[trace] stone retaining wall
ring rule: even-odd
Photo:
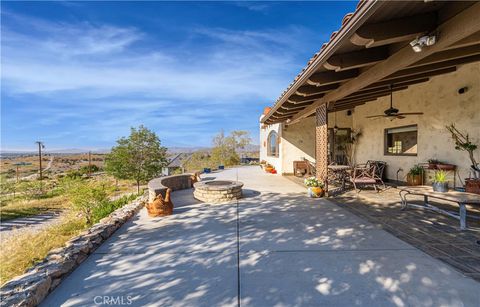
[[[45,259],[30,269],[26,273],[11,280],[4,285],[0,290],[0,295],[1,299],[0,306],[35,306],[41,303],[44,298],[60,284],[62,280],[80,264],[108,238],[119,228],[142,208],[146,201],[146,196],[141,196],[132,202],[113,212],[110,215],[79,235],[69,240],[64,247],[58,248],[51,250]]]
[[[195,175],[191,173],[184,173],[186,174],[175,175],[157,178],[153,179],[154,180],[149,181],[148,185],[149,195],[149,201],[151,204],[157,195],[162,194],[164,198],[166,191],[169,187],[172,191],[192,188],[193,185],[192,178]]]

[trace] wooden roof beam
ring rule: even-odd
[[[323,94],[319,94],[317,95],[313,95],[305,97],[297,96],[291,96],[287,101],[290,103],[295,104],[299,104],[307,102],[311,102],[321,98],[325,95]]]
[[[360,73],[358,69],[349,70],[338,72],[331,71],[314,73],[307,81],[308,84],[316,86],[322,86],[340,82],[353,79],[357,77]]]
[[[296,110],[304,108],[312,103],[305,103],[307,104],[302,104],[296,105],[286,104],[282,105],[279,109],[292,110]]]
[[[397,72],[435,53],[443,50],[449,46],[479,31],[480,31],[480,2],[477,2],[445,22],[437,28],[436,32],[441,34],[435,45],[423,48],[422,52],[415,53],[409,44],[404,47],[391,56],[386,60],[376,64],[364,72],[358,77],[343,84],[336,90],[329,93],[311,105],[292,117],[290,124],[295,123],[314,112],[320,105],[341,99],[350,94]],[[431,65],[441,64],[443,63],[437,63]]]
[[[415,63],[410,66],[418,66],[422,65],[438,63],[447,61],[459,58],[477,55],[480,55],[480,41],[478,44],[446,50],[438,52],[427,57]]]
[[[448,49],[452,49],[462,47],[466,47],[472,45],[474,45],[480,43],[480,31],[479,31],[459,41],[447,48]]]
[[[353,44],[370,48],[372,47],[386,45],[403,41],[412,40],[418,36],[434,30],[437,25],[437,16],[435,12],[430,13],[421,14],[383,22],[365,25],[359,28],[352,36],[350,40]]]
[[[480,60],[480,55],[475,55],[477,56],[472,56],[448,61],[431,64],[418,66],[410,66],[394,73],[386,77],[389,79],[393,78],[409,76],[417,75],[417,74],[437,71],[443,69],[469,63],[475,62]]]
[[[385,46],[380,47],[351,52],[342,54],[334,55],[327,60],[324,64],[324,67],[329,70],[340,71],[348,69],[358,68],[371,65],[387,59],[389,55],[389,49]]]
[[[341,85],[337,83],[333,83],[326,85],[320,86],[306,85],[299,87],[295,94],[301,96],[306,97],[308,96],[320,94],[328,92],[337,88]]]

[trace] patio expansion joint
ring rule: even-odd
[[[386,252],[393,251],[391,252],[406,251],[413,251],[418,249],[414,247],[409,248],[402,248],[394,249],[396,248],[384,249],[354,249],[332,250],[254,250],[240,251],[241,254],[247,254],[253,252],[264,253],[268,254],[269,253],[341,253],[346,252],[344,253],[361,252]]]

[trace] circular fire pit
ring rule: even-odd
[[[210,203],[222,203],[241,198],[242,196],[242,191],[243,183],[239,182],[231,181],[220,180],[216,181],[206,181],[196,182],[194,185],[194,197],[199,200]]]

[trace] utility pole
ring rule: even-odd
[[[34,143],[38,144],[39,158],[39,176],[41,182],[43,178],[42,173],[42,149],[46,147],[44,145],[42,141],[37,141]]]
[[[91,170],[92,172],[91,165],[91,151],[89,151],[88,154],[88,177],[91,177]]]

